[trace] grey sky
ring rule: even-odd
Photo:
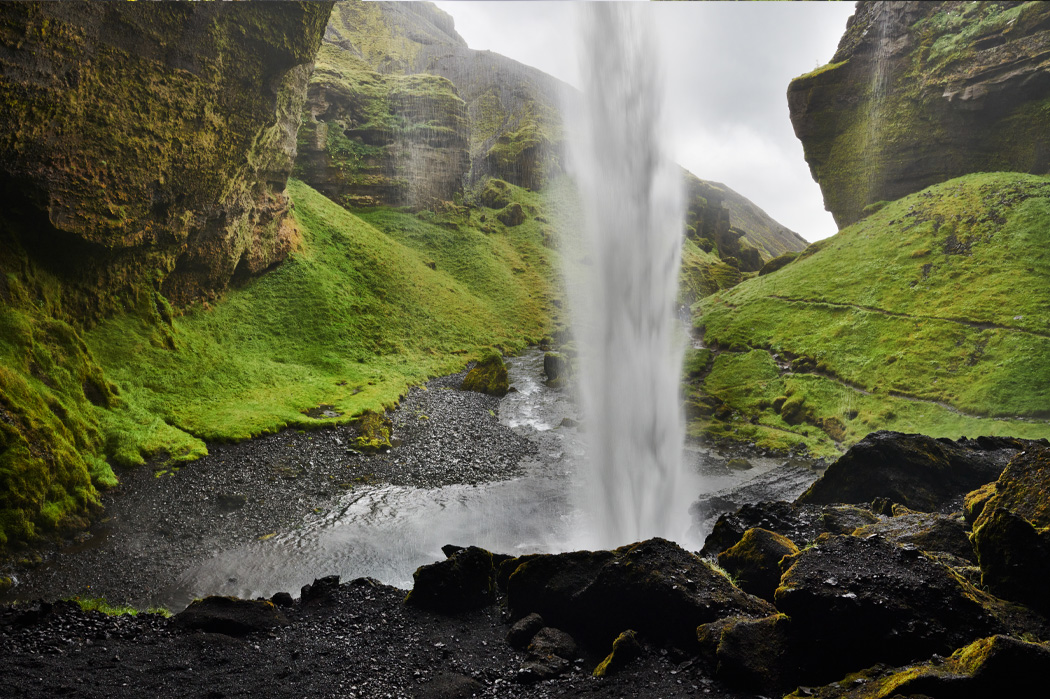
[[[670,141],[677,160],[701,178],[723,182],[755,202],[774,218],[812,241],[832,235],[837,229],[811,176],[787,115],[786,88],[791,79],[829,61],[854,7],[852,2],[661,2],[645,4],[644,12],[651,14],[664,54],[672,131]],[[473,2],[451,1],[435,3],[455,18],[456,28],[473,49],[490,49],[577,85],[576,9],[571,2]]]

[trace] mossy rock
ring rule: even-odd
[[[368,411],[357,418],[357,425],[358,435],[355,440],[355,448],[366,453],[374,453],[391,448],[392,421],[383,413]]]
[[[994,507],[989,502],[975,528],[972,539],[980,567],[982,585],[995,594],[1009,600],[1023,603],[1045,614],[1050,613],[1050,597],[1047,593],[1047,582],[1050,578],[1050,528],[1036,529],[1030,521],[1010,510]]]
[[[626,630],[614,640],[611,652],[597,665],[592,673],[594,677],[604,677],[615,673],[621,670],[632,660],[640,655],[642,648],[636,632],[632,630]]]
[[[977,520],[980,516],[989,500],[996,494],[996,483],[992,482],[984,485],[966,495],[964,501],[964,515],[968,524],[974,525]]]
[[[494,560],[493,553],[475,546],[465,548],[445,547],[450,554],[446,560],[420,567],[413,573],[413,588],[404,600],[406,604],[438,612],[451,613],[480,608],[494,602],[496,589]]]
[[[490,351],[478,361],[465,377],[461,386],[462,390],[469,390],[499,397],[505,396],[509,389],[508,375],[506,366],[501,355],[495,352]]]
[[[783,254],[772,259],[765,263],[759,271],[759,276],[763,276],[776,271],[784,267],[798,259],[800,252],[791,251]]]
[[[511,203],[510,185],[506,182],[496,178],[492,178],[487,181],[478,198],[481,204],[486,207],[493,209],[502,209],[506,206]]]
[[[524,210],[520,204],[516,202],[512,202],[505,207],[496,214],[497,219],[506,226],[513,227],[521,225],[526,219],[526,215]]]
[[[735,579],[737,585],[746,592],[771,601],[781,577],[780,561],[786,556],[791,556],[799,552],[798,547],[789,539],[783,536],[762,528],[753,528],[747,530],[739,542],[729,549],[718,554],[718,564]]]

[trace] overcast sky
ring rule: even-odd
[[[788,115],[786,89],[791,79],[830,61],[854,4],[850,2],[645,2],[643,12],[650,14],[664,54],[672,148],[678,162],[701,178],[723,182],[756,203],[778,221],[812,241],[832,235],[837,229],[805,162],[802,147],[794,135]],[[441,1],[436,4],[455,18],[456,29],[473,49],[490,49],[578,85],[576,2],[513,1]]]

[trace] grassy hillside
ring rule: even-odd
[[[194,459],[207,452],[203,440],[239,440],[289,426],[311,426],[346,420],[361,412],[392,407],[408,387],[435,375],[457,371],[488,346],[513,352],[549,333],[556,254],[543,245],[546,228],[531,216],[540,206],[536,195],[508,185],[505,197],[525,213],[523,224],[506,227],[491,209],[456,207],[435,215],[376,208],[357,217],[298,181],[289,185],[302,244],[286,263],[232,291],[215,305],[195,305],[179,315],[160,294],[144,295],[139,305],[83,334],[30,305],[1,314],[0,383],[5,394],[0,413],[0,543],[29,539],[89,511],[97,502],[97,489],[116,483],[108,465],[140,465],[151,455],[166,451],[173,460]],[[23,421],[51,441],[40,444],[13,442],[7,419]],[[325,403],[344,416],[317,420],[302,413]],[[22,294],[16,281],[6,280],[8,294]]]
[[[1050,286],[1050,178],[1011,173],[970,175],[937,185],[888,205],[811,249],[779,271],[752,279],[694,305],[698,327],[713,352],[694,356],[693,432],[781,447],[804,445],[819,454],[833,454],[875,429],[888,428],[952,437],[983,434],[1050,436]]]

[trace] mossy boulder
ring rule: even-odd
[[[974,525],[973,541],[982,573],[982,583],[1000,596],[1027,604],[1046,613],[1050,610],[1050,595],[1046,595],[1046,582],[1050,577],[1050,448],[1034,448],[1019,454],[1011,461],[994,485],[994,492],[986,498]]]
[[[526,215],[521,205],[516,202],[512,202],[505,207],[496,214],[497,219],[506,226],[513,227],[521,225],[526,219]]]
[[[633,629],[650,641],[686,649],[695,649],[697,626],[734,613],[761,617],[772,612],[770,604],[743,592],[697,557],[671,542],[657,538],[609,551],[539,555],[519,565],[507,582],[507,601],[513,615],[519,617],[533,612],[541,614],[546,622],[569,630],[580,640],[606,649],[624,629]]]
[[[419,567],[413,574],[413,588],[404,600],[406,604],[443,613],[451,613],[484,607],[495,602],[495,571],[493,553],[475,546],[464,548],[452,547],[446,560]]]
[[[461,386],[462,390],[469,390],[499,397],[506,395],[509,389],[508,375],[506,366],[501,355],[495,352],[490,351],[482,357],[466,375]]]
[[[591,674],[595,677],[605,677],[616,673],[623,669],[630,661],[636,658],[641,654],[642,648],[636,632],[632,630],[626,630],[618,636],[613,642],[611,651],[595,668]]]
[[[277,627],[289,625],[289,621],[271,602],[263,600],[245,600],[232,597],[211,596],[193,601],[185,610],[173,617],[173,623],[177,628],[196,630],[233,636],[242,636],[257,632],[268,632]]]
[[[557,352],[546,352],[544,356],[544,373],[547,379],[549,385],[559,385],[565,382],[569,377],[571,373],[571,365],[567,356]]]
[[[485,184],[478,196],[479,202],[485,207],[498,210],[502,209],[511,203],[510,185],[506,182],[497,178],[490,178]]]
[[[731,617],[701,626],[696,630],[705,656],[714,667],[715,677],[736,688],[766,694],[772,694],[797,684],[800,667],[805,664],[813,665],[815,658],[805,658],[806,651],[795,641],[790,620],[785,614],[773,614],[762,618]]]
[[[717,559],[720,566],[732,576],[740,588],[749,593],[772,602],[774,593],[780,582],[781,574],[780,561],[786,556],[791,556],[798,553],[799,549],[790,539],[765,529],[753,528],[747,530],[739,542],[729,549],[719,554]]]
[[[967,494],[964,499],[963,507],[963,511],[966,522],[972,526],[980,516],[989,500],[996,494],[996,485],[994,481],[986,484],[975,490]]]
[[[392,421],[383,413],[368,411],[356,419],[357,436],[354,442],[356,448],[365,453],[376,453],[391,448]]]
[[[801,252],[793,251],[785,253],[774,258],[765,263],[758,272],[760,276],[766,275],[774,272],[797,260]]]
[[[828,468],[819,480],[795,501],[800,504],[821,504],[837,502],[868,503],[877,498],[884,497],[918,511],[933,511],[996,477],[1002,465],[1002,455],[999,451],[989,452],[961,443],[914,434],[880,431],[871,434],[851,448]]]
[[[876,523],[863,526],[853,531],[854,535],[861,537],[879,535],[894,543],[913,546],[928,553],[947,553],[971,563],[976,563],[976,558],[965,521],[956,514],[923,513],[911,512],[886,518]]]
[[[956,651],[948,658],[937,658],[905,667],[889,668],[882,665],[851,674],[839,681],[822,687],[809,687],[792,692],[784,699],[802,699],[809,696],[818,699],[891,699],[895,697],[957,697],[964,698],[1029,696],[1045,683],[1045,668],[1050,666],[1050,644],[1031,642],[1005,635],[996,635],[980,639]]]

